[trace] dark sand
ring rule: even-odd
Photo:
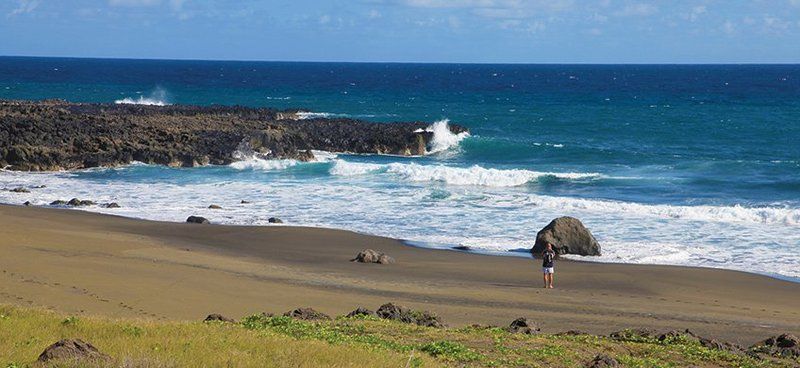
[[[602,334],[629,327],[689,329],[700,334],[746,344],[783,332],[800,333],[800,284],[742,272],[682,267],[605,264],[560,261],[557,265],[556,290],[541,289],[540,261],[515,257],[500,257],[413,248],[394,240],[335,230],[293,227],[258,227],[203,225],[144,221],[78,211],[1,205],[0,210],[0,303],[44,307],[67,313],[177,320],[198,320],[213,312],[238,317],[263,311],[278,313],[307,305],[330,314],[343,314],[359,306],[373,308],[390,301],[439,313],[452,327],[474,323],[507,325],[515,317],[526,316],[541,323],[545,333],[575,329]],[[395,265],[356,264],[348,260],[365,247],[383,251],[396,258]]]

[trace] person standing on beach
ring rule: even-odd
[[[542,263],[544,286],[544,288],[553,288],[554,269],[554,265],[556,253],[553,249],[552,244],[547,243],[545,249],[542,254],[543,263]]]

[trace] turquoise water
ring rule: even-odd
[[[177,169],[143,165],[62,173],[36,174],[2,172],[0,186],[42,182],[49,187],[27,195],[0,193],[1,201],[14,203],[30,199],[37,203],[77,196],[118,201],[123,209],[89,209],[137,217],[182,221],[190,214],[200,214],[222,223],[265,224],[268,217],[279,216],[290,224],[336,227],[406,239],[434,247],[465,245],[479,251],[501,253],[529,248],[537,231],[555,217],[567,214],[581,218],[602,243],[604,255],[596,260],[612,262],[676,264],[728,268],[795,279],[800,273],[800,65],[647,65],[495,65],[224,62],[24,58],[0,58],[0,98],[27,99],[62,98],[72,101],[189,104],[233,104],[303,109],[314,115],[347,116],[382,122],[421,120],[442,128],[444,119],[470,128],[470,137],[449,136],[441,129],[432,154],[422,157],[326,155],[317,163],[247,160],[230,166]],[[205,210],[210,202],[224,206],[222,211]],[[243,198],[254,203],[239,205]]]

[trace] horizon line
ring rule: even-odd
[[[285,60],[263,59],[214,59],[192,58],[158,58],[110,57],[88,56],[46,56],[24,55],[0,55],[0,58],[28,58],[51,59],[73,59],[96,60],[118,60],[141,61],[188,61],[211,62],[253,62],[276,63],[312,63],[369,64],[429,64],[452,65],[800,65],[800,62],[757,62],[753,61],[743,62],[509,62],[466,62],[444,61],[346,61],[324,60]]]

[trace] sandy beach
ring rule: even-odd
[[[539,262],[519,257],[499,257],[414,248],[395,240],[327,229],[280,226],[258,227],[186,224],[146,221],[71,210],[1,205],[0,210],[0,303],[49,308],[67,313],[166,320],[198,320],[213,312],[238,317],[263,311],[275,313],[306,305],[330,314],[343,314],[360,306],[373,308],[390,301],[436,312],[452,327],[475,323],[504,325],[520,315],[541,322],[544,332],[553,333],[573,329],[602,334],[625,328],[689,329],[701,335],[747,344],[782,332],[800,333],[800,284],[742,272],[697,268],[611,264],[560,261],[557,265],[556,290],[542,290]],[[358,264],[348,260],[365,247],[385,252],[397,259],[394,265]]]

